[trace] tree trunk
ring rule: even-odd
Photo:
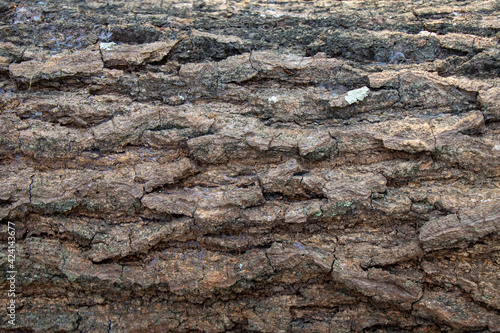
[[[147,1],[17,1],[0,3],[0,192],[2,301],[11,307],[1,316],[0,329],[16,332],[379,332],[500,331],[500,91],[499,4],[495,1],[242,1],[225,0],[188,2],[151,0]]]

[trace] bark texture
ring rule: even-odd
[[[381,332],[500,331],[500,62],[498,1],[206,1],[113,1],[16,1],[0,2],[0,171],[1,267],[7,271],[7,221],[17,224],[17,320],[14,328],[2,314],[0,328],[14,332]],[[8,303],[6,276],[2,275],[2,304]]]

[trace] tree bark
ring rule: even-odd
[[[0,318],[1,330],[16,332],[377,332],[500,331],[500,63],[498,1],[249,1],[151,1],[22,1],[0,3],[0,172],[1,266],[4,272],[14,271],[14,278],[2,274],[2,301],[6,306],[15,301],[15,321],[5,312]]]

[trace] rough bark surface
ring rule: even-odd
[[[1,266],[7,271],[7,221],[17,224],[17,320],[13,328],[2,314],[0,326],[4,331],[33,332],[381,332],[500,331],[500,62],[498,1],[206,1],[13,1],[0,3],[0,172]],[[8,304],[6,274],[2,279],[2,304]]]

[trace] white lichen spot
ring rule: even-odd
[[[434,32],[431,32],[423,30],[424,31],[420,31],[418,34],[418,35],[425,36],[436,36],[438,35]]]
[[[271,96],[273,97],[268,98],[268,102],[275,103],[279,100],[278,99],[276,96]]]
[[[492,151],[500,151],[500,145],[495,145],[492,149]]]
[[[368,87],[364,86],[364,87],[357,89],[356,89],[349,91],[345,97],[345,100],[349,103],[347,104],[352,104],[362,100],[368,96],[369,91],[370,91]]]
[[[109,42],[105,43],[101,42],[100,44],[100,48],[103,50],[109,50],[113,49],[114,46],[117,45],[117,44],[113,42]]]

